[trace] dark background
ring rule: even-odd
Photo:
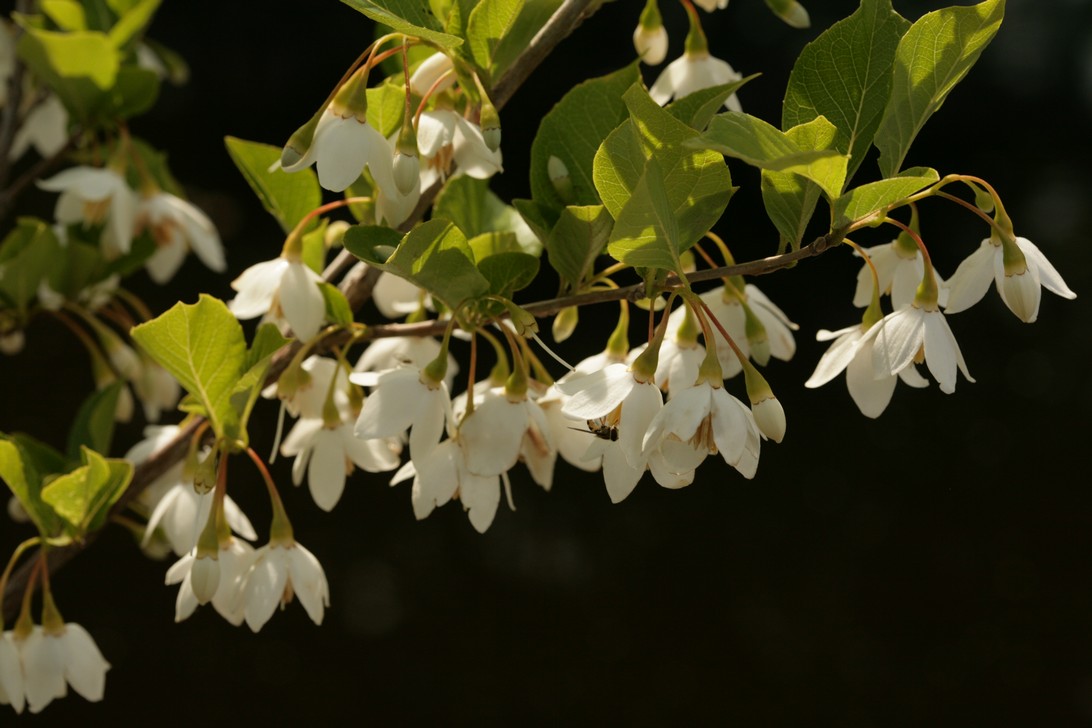
[[[333,600],[320,629],[294,603],[256,635],[229,626],[207,607],[181,625],[172,624],[175,588],[161,585],[168,564],[145,560],[117,528],[54,580],[65,617],[87,626],[112,664],[104,703],[91,706],[75,695],[48,707],[38,724],[319,724],[347,718],[381,724],[731,723],[741,725],[1078,725],[1092,722],[1092,517],[1086,469],[1092,386],[1089,379],[1089,123],[1092,118],[1092,3],[1010,0],[1007,20],[981,61],[920,136],[906,163],[984,176],[1001,192],[1021,234],[1036,242],[1081,297],[1070,303],[1045,292],[1038,324],[1021,324],[991,291],[978,307],[949,319],[977,385],[960,379],[955,395],[899,388],[887,412],[875,423],[856,412],[841,377],[818,391],[802,387],[826,345],[813,341],[815,329],[849,325],[856,263],[839,250],[758,283],[801,327],[795,361],[771,363],[766,374],[789,414],[784,443],[766,445],[753,482],[710,460],[687,490],[665,491],[646,478],[625,503],[612,507],[600,480],[559,463],[552,493],[542,493],[518,466],[513,481],[518,513],[502,508],[487,535],[475,533],[456,503],[415,524],[406,485],[388,489],[385,477],[354,476],[334,513],[321,514],[303,489],[285,492],[299,539],[323,561]],[[370,22],[337,2],[256,3],[171,0],[160,11],[151,35],[185,54],[194,72],[186,88],[166,88],[155,111],[133,123],[134,132],[169,150],[174,173],[214,218],[225,239],[231,275],[214,278],[192,259],[166,291],[140,276],[132,284],[158,310],[205,290],[227,299],[231,276],[278,253],[282,239],[222,150],[224,134],[279,144],[302,122],[371,37]],[[541,117],[573,83],[625,64],[639,2],[612,2],[561,46],[503,112],[506,171],[492,185],[505,198],[529,196],[526,152]],[[22,355],[0,360],[0,429],[25,431],[60,445],[78,401],[91,386],[83,353],[58,325],[36,321]],[[787,73],[800,47],[856,4],[811,0],[813,30],[793,31],[773,19],[758,0],[735,0],[727,10],[702,16],[714,52],[744,73],[764,72],[740,94],[745,110],[777,123]],[[732,162],[739,193],[717,227],[740,260],[772,253],[776,237],[761,212],[756,173]],[[972,216],[938,200],[923,206],[923,232],[941,272],[949,276],[987,233]],[[260,484],[240,462],[230,486],[264,536],[269,512]],[[575,360],[601,346],[587,323],[563,353]],[[664,2],[675,58],[685,32],[681,8]],[[259,412],[255,443],[269,443],[274,407]],[[11,546],[30,532],[7,521],[0,526],[0,546]],[[912,19],[942,3],[901,1],[895,8]],[[858,242],[886,243],[893,233],[879,229]],[[133,425],[119,434],[119,454],[139,431]],[[26,202],[48,214],[49,197]],[[275,472],[288,485],[286,461]]]

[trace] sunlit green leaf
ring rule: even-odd
[[[626,204],[619,213],[611,233],[608,251],[618,261],[637,267],[677,270],[681,267],[679,258],[681,247],[675,212],[668,197],[664,177],[657,160],[653,158],[646,163],[646,169]]]
[[[799,247],[821,194],[820,186],[808,179],[793,172],[778,172],[762,170],[761,187],[764,205],[768,215],[780,234],[780,251],[790,245],[794,250]],[[788,139],[802,148],[817,149],[832,149],[838,130],[824,118],[820,116],[805,124],[790,129],[785,133]]]
[[[939,175],[934,169],[917,167],[906,170],[891,178],[863,185],[849,191],[837,201],[834,211],[835,229],[856,221],[866,221],[886,215],[893,205],[924,188],[938,181]]]
[[[133,465],[125,460],[108,460],[96,452],[85,447],[81,451],[84,465],[58,477],[42,488],[41,497],[66,524],[66,529],[72,536],[79,537],[99,527],[105,519],[110,507],[121,495],[132,479]]]
[[[387,25],[395,31],[418,37],[445,48],[455,48],[463,43],[462,39],[444,32],[442,23],[433,13],[428,0],[341,0],[346,4],[362,13],[376,22]]]
[[[512,29],[515,22],[523,8],[523,0],[481,0],[470,14],[467,25],[467,38],[471,56],[478,67],[486,73],[486,81],[491,80],[489,75],[494,65],[496,52],[502,41]]]
[[[950,92],[969,71],[998,30],[1004,14],[1005,0],[987,0],[976,5],[965,7],[950,7],[926,14],[913,24],[900,40],[896,54],[891,96],[875,138],[875,143],[880,152],[879,166],[884,177],[891,177],[899,170],[913,141],[926,122],[942,105]]]
[[[307,213],[318,207],[321,202],[321,193],[315,173],[310,168],[289,174],[278,167],[271,172],[270,167],[279,162],[282,149],[269,145],[226,136],[225,143],[230,156],[267,211],[277,219],[286,233],[291,231]]]
[[[550,232],[546,245],[551,266],[557,271],[565,285],[574,291],[592,272],[596,259],[602,254],[611,234],[613,220],[603,205],[589,206],[569,206],[563,209],[556,224]]]
[[[716,113],[721,110],[725,101],[743,85],[756,78],[760,74],[754,74],[738,81],[698,90],[670,103],[665,109],[675,117],[698,132],[703,131]]]

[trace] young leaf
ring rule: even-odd
[[[421,38],[444,48],[453,49],[464,43],[461,38],[443,32],[443,27],[430,8],[428,0],[341,0],[346,4],[362,13],[373,20],[388,26],[394,31]]]
[[[793,172],[778,172],[763,170],[761,178],[761,190],[766,213],[780,233],[780,253],[790,244],[794,250],[798,248],[821,194],[820,186],[808,179]],[[785,134],[788,139],[802,148],[815,149],[832,149],[838,130],[824,117],[820,116],[807,123],[788,130]]]
[[[782,132],[762,120],[744,113],[729,111],[714,117],[705,133],[686,144],[694,148],[711,149],[765,170],[796,173],[815,181],[832,200],[839,195],[845,178],[847,158],[834,150],[826,149],[805,149],[795,143]]]
[[[488,188],[489,182],[462,175],[449,180],[437,197],[433,209],[433,217],[447,219],[455,223],[469,239],[486,232],[510,232],[514,234],[524,252],[534,255],[540,254],[542,247],[535,235],[515,209],[507,205]]]
[[[81,405],[69,434],[66,450],[69,457],[74,460],[79,458],[82,447],[87,447],[98,452],[107,453],[110,448],[114,432],[116,403],[121,390],[126,385],[120,381],[116,381],[91,394]]]
[[[753,74],[738,81],[699,90],[689,94],[669,104],[665,109],[672,115],[698,132],[703,131],[717,112],[721,110],[725,100],[745,84],[759,76],[759,74]]]
[[[499,77],[528,46],[534,37],[562,4],[562,0],[524,0],[520,14],[508,32],[501,39],[494,51],[492,71],[494,78]]]
[[[380,232],[383,228],[364,226],[353,226],[346,231],[343,241],[344,247],[359,258],[381,270],[392,273],[410,281],[434,295],[452,309],[464,301],[482,296],[489,292],[489,283],[478,270],[466,238],[457,226],[444,219],[433,219],[416,227],[399,242],[397,233],[389,234]]]
[[[550,232],[546,245],[551,266],[558,272],[564,285],[570,290],[577,290],[592,271],[596,260],[609,240],[614,221],[602,205],[589,206],[568,206],[563,209],[557,223]]]
[[[602,141],[629,116],[621,95],[640,78],[637,62],[609,75],[586,81],[572,88],[543,118],[531,147],[531,189],[534,200],[540,205],[559,210],[567,204],[590,205],[599,204],[600,200],[592,176],[593,161]],[[563,200],[551,181],[547,167],[550,157],[556,157],[567,167],[572,183],[573,199]]]
[[[687,147],[687,142],[696,138],[697,132],[672,116],[652,100],[641,84],[634,84],[623,97],[632,118],[610,134],[597,152],[594,163],[594,181],[608,211],[617,219],[646,172],[646,160],[654,158],[663,177],[666,196],[676,218],[680,250],[687,249],[700,239],[719,219],[734,191],[729,171],[719,153]]]
[[[319,284],[324,299],[326,312],[326,319],[341,326],[350,326],[354,320],[351,308],[344,294],[334,285],[324,281]]]
[[[376,87],[366,89],[367,103],[367,123],[377,130],[385,137],[389,137],[401,127],[405,111],[405,86],[401,76],[389,79]]]
[[[1004,14],[1005,0],[986,0],[970,7],[948,7],[922,16],[901,38],[896,53],[892,92],[874,141],[880,152],[879,165],[884,178],[893,176],[902,165],[910,146],[925,123],[941,106],[952,89],[969,71],[998,30]]]
[[[664,176],[656,159],[650,159],[646,164],[645,171],[635,188],[632,195],[617,217],[608,246],[608,253],[620,262],[637,267],[678,270],[680,266],[679,256],[681,248],[675,212],[668,198]]]
[[[533,281],[539,270],[539,258],[516,250],[515,252],[502,252],[487,256],[478,263],[478,270],[489,283],[489,293],[509,298],[517,291],[522,289]]]
[[[309,168],[289,175],[278,167],[272,172],[269,168],[280,160],[281,150],[273,146],[226,136],[225,143],[230,156],[267,211],[277,219],[286,233],[290,232],[306,214],[321,204],[321,193],[315,173]]]
[[[41,482],[43,475],[61,471],[63,467],[63,457],[56,453],[57,458],[44,458],[48,471],[44,471],[36,466],[34,454],[20,439],[0,435],[0,477],[7,485],[42,534],[49,536],[57,535],[60,531],[60,525],[55,512],[41,500]],[[51,459],[56,468],[49,467]]]
[[[203,293],[196,304],[179,303],[157,318],[134,327],[130,335],[153,359],[178,379],[184,388],[198,400],[205,409],[214,432],[220,437],[238,437],[238,414],[231,402],[231,395],[245,370],[246,346],[241,325],[224,303]]]
[[[511,31],[516,20],[523,8],[523,0],[481,0],[470,14],[467,26],[470,54],[476,64],[486,75],[484,82],[488,82],[495,60],[495,54],[502,41]]]
[[[123,49],[142,33],[151,21],[162,0],[140,0],[124,12],[108,33],[109,40],[117,49]]]
[[[108,460],[96,452],[85,447],[81,451],[84,465],[56,478],[42,488],[41,497],[65,523],[67,532],[74,538],[80,538],[103,523],[110,507],[121,495],[132,479],[133,465],[125,460]]]
[[[891,178],[866,184],[850,190],[835,203],[834,210],[834,229],[843,227],[853,222],[866,221],[884,216],[899,201],[940,180],[938,173],[930,168],[917,167],[906,170]]]
[[[801,51],[790,76],[783,105],[782,127],[786,129],[808,123],[822,114],[838,129],[832,148],[850,156],[846,178],[851,178],[863,160],[879,125],[891,93],[892,69],[899,40],[911,24],[892,9],[890,0],[862,0],[860,7],[850,16],[834,24]]]

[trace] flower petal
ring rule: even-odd
[[[301,340],[311,339],[317,334],[325,316],[325,300],[317,284],[322,281],[311,269],[301,262],[289,262],[280,281],[280,301],[283,312],[296,337]]]
[[[317,625],[321,625],[324,615],[324,608],[329,605],[329,586],[323,569],[317,558],[309,551],[297,542],[293,547],[287,549],[287,569],[294,592],[310,618]]]

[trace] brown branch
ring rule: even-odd
[[[524,51],[498,81],[490,96],[497,108],[501,108],[556,45],[565,38],[598,7],[600,0],[565,0]],[[172,465],[184,457],[198,422],[193,422],[169,443],[135,468],[130,486],[112,508],[112,513],[118,513],[152,482]],[[380,272],[357,262],[340,285],[355,312],[370,296]],[[14,618],[19,601],[16,597],[22,593],[28,583],[31,567],[36,559],[31,555],[12,575],[0,600],[0,606],[6,619]],[[51,551],[49,565],[51,573],[71,559],[93,541],[97,534],[89,534],[86,541]],[[270,376],[275,381],[301,345],[294,342],[283,348],[272,358]],[[421,200],[410,219],[404,226],[410,226],[421,219],[438,193],[440,185],[435,185],[422,194]],[[327,282],[354,263],[356,259],[343,250],[325,271]],[[347,335],[343,338],[332,336],[322,342],[324,351],[347,340]]]

